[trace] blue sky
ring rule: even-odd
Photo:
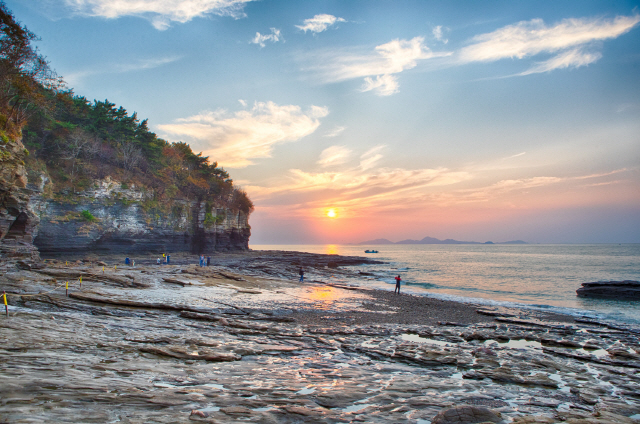
[[[640,14],[636,1],[493,1],[479,2],[431,1],[66,0],[7,0],[17,19],[42,38],[38,46],[78,95],[114,102],[149,120],[150,128],[168,141],[185,141],[227,169],[237,183],[247,190],[257,207],[251,219],[253,244],[282,243],[343,243],[383,237],[395,240],[428,236],[482,241],[522,239],[533,242],[640,242]],[[336,217],[328,218],[328,209],[336,210]]]

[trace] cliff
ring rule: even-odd
[[[11,258],[38,259],[38,252],[32,243],[39,221],[30,201],[33,191],[28,187],[27,172],[24,165],[24,159],[28,153],[19,138],[10,139],[3,133],[0,139],[0,258]]]
[[[70,254],[97,253],[132,255],[136,254],[187,251],[197,254],[231,250],[247,250],[250,231],[247,215],[243,212],[208,206],[206,202],[179,200],[163,202],[154,202],[152,193],[135,186],[125,187],[119,182],[107,177],[102,180],[96,181],[91,189],[66,197],[58,196],[50,198],[39,195],[33,197],[34,207],[41,221],[34,242],[43,256],[60,256]],[[207,221],[207,213],[218,218]]]
[[[215,250],[247,250],[250,233],[248,218],[254,207],[246,192],[235,186],[228,173],[214,161],[195,152],[184,142],[168,142],[150,131],[147,121],[106,100],[92,102],[74,93],[55,72],[33,44],[39,38],[17,21],[4,3],[0,1],[0,258],[39,259],[37,247],[43,255],[83,254],[95,252],[136,254],[182,251],[209,253]]]

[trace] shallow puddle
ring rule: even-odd
[[[401,340],[406,341],[420,343],[427,343],[436,345],[441,346],[449,346],[453,343],[433,339],[420,336],[418,334],[410,333],[401,334]]]

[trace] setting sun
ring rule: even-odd
[[[326,215],[330,218],[335,218],[337,217],[337,213],[335,209],[329,209]]]

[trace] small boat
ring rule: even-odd
[[[378,251],[376,250],[366,250],[363,252],[368,253],[378,253]]]

